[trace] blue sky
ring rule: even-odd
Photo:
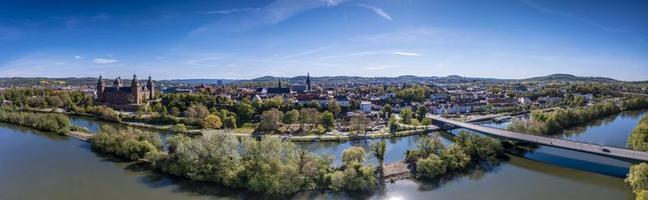
[[[602,76],[625,80],[648,80],[648,1],[554,0],[476,0],[472,1],[402,0],[369,1],[351,0],[165,1],[26,1],[2,1],[0,8],[0,77],[26,76],[67,77],[93,77],[102,74],[106,77],[128,77],[134,73],[144,76],[151,74],[155,79],[188,78],[253,78],[263,76],[294,76],[309,73],[314,76],[348,75],[367,76],[396,76],[400,75],[441,76],[454,75],[502,78],[522,78],[558,73],[567,73],[585,76]]]

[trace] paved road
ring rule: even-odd
[[[437,116],[430,116],[435,121],[445,123],[483,133],[505,138],[521,141],[539,144],[561,148],[589,153],[606,156],[632,160],[637,161],[648,161],[648,152],[644,152],[608,146],[575,141],[528,134],[519,133],[511,131],[461,122]]]

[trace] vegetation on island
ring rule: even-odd
[[[22,112],[13,110],[10,108],[0,108],[0,122],[8,123],[34,128],[42,131],[46,131],[56,133],[61,135],[66,133],[77,128],[72,126],[70,122],[68,117],[62,114],[50,113],[42,113]]]
[[[455,138],[455,142],[449,147],[445,147],[438,136],[434,135],[429,137],[422,137],[418,142],[417,149],[406,151],[406,162],[410,164],[415,170],[416,177],[422,179],[434,179],[443,176],[449,176],[466,170],[473,166],[486,163],[491,163],[497,161],[499,156],[503,155],[504,150],[500,142],[494,139],[472,134],[463,131]]]
[[[174,135],[168,139],[169,146],[167,152],[161,148],[159,135],[131,128],[125,129],[118,129],[108,126],[103,126],[100,133],[91,140],[93,149],[129,160],[145,159],[151,162],[153,167],[163,172],[178,176],[182,176],[195,181],[212,182],[233,188],[244,188],[256,192],[272,195],[286,195],[295,193],[302,190],[325,189],[359,191],[370,190],[376,187],[378,179],[373,166],[363,164],[365,157],[364,149],[357,147],[352,147],[346,150],[343,155],[344,165],[337,168],[332,165],[332,157],[317,155],[296,147],[292,142],[285,142],[275,137],[265,137],[259,140],[251,138],[243,138],[239,140],[235,135],[224,133],[209,133],[196,137],[190,137],[183,135]]]
[[[548,112],[536,111],[531,112],[531,119],[516,119],[512,120],[508,127],[509,130],[519,132],[534,134],[554,134],[571,127],[583,125],[593,120],[603,118],[620,112],[624,110],[646,108],[648,108],[648,100],[641,98],[635,98],[624,101],[618,105],[610,101],[597,104],[591,106],[576,108],[557,108],[556,110]]]

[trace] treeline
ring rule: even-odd
[[[24,112],[14,111],[7,109],[0,109],[0,122],[2,122],[14,124],[34,128],[43,131],[47,131],[62,134],[69,132],[72,128],[68,117],[62,114],[48,113],[38,113]]]
[[[636,196],[636,200],[648,200],[648,163],[641,163],[636,165],[631,166],[628,176],[625,180],[632,188],[633,192]]]
[[[628,139],[627,144],[627,148],[631,149],[648,152],[648,115],[647,115],[641,119],[639,123],[632,131]]]
[[[339,168],[332,167],[332,158],[328,156],[320,156],[296,147],[293,143],[283,142],[279,139],[274,137],[266,137],[260,140],[249,138],[240,140],[231,134],[221,133],[212,133],[192,138],[182,135],[175,135],[168,139],[169,146],[167,151],[163,151],[159,145],[159,137],[151,134],[131,129],[121,130],[116,130],[109,128],[102,128],[102,132],[92,139],[93,148],[102,152],[114,154],[129,160],[135,160],[144,158],[150,161],[153,167],[163,172],[178,176],[182,176],[195,181],[212,182],[233,188],[243,188],[252,191],[272,195],[286,195],[295,193],[301,190],[326,189],[359,191],[364,190],[370,190],[376,187],[378,180],[374,173],[375,167],[361,164],[365,161],[365,153],[363,149],[352,148],[345,151],[343,155],[344,165]]]
[[[49,108],[54,107],[59,108],[74,109],[77,107],[92,105],[93,97],[86,94],[80,91],[70,91],[47,89],[21,88],[13,88],[0,91],[0,101],[5,100],[10,101],[19,106],[25,106],[39,108]]]
[[[515,119],[509,124],[508,129],[512,131],[536,134],[552,134],[560,132],[564,129],[576,126],[584,125],[593,120],[603,118],[620,112],[626,110],[648,108],[648,101],[644,99],[635,98],[621,102],[619,106],[612,102],[605,102],[582,108],[560,108],[550,112],[535,111],[531,113],[531,118],[526,120],[520,119]]]
[[[418,149],[406,151],[406,162],[413,166],[415,170],[416,177],[423,179],[433,179],[442,176],[447,176],[465,171],[471,167],[485,162],[489,163],[497,160],[499,156],[503,155],[504,150],[500,142],[494,139],[472,134],[462,131],[455,139],[454,144],[446,148],[442,143],[438,136],[428,137],[424,137],[419,140],[417,145]]]

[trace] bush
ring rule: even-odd
[[[353,163],[360,163],[364,162],[365,156],[365,150],[361,147],[354,146],[347,148],[343,153],[342,157],[342,161],[347,165],[351,165]]]
[[[461,131],[455,141],[455,144],[462,148],[466,154],[470,156],[472,162],[485,161],[491,161],[496,160],[497,156],[503,154],[503,148],[500,142],[495,139],[477,135],[471,134],[465,131]]]
[[[100,119],[108,121],[117,122],[121,122],[121,118],[118,113],[111,108],[104,106],[92,106],[94,107],[89,107],[84,110],[88,113],[92,114]]]
[[[144,158],[146,154],[151,152],[155,153],[161,150],[161,141],[160,136],[156,133],[148,132],[129,127],[125,129],[117,129],[109,125],[105,125],[100,128],[100,131],[91,140],[92,148],[101,152],[115,155],[128,160],[136,160]]]

